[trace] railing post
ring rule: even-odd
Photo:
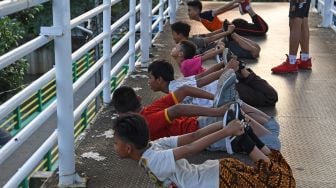
[[[152,11],[153,7],[153,3],[152,0],[148,0],[148,4],[149,14],[147,19],[149,20],[149,31],[148,36],[149,34],[149,39],[148,44],[149,42],[149,48],[151,48],[153,35],[152,32],[153,16]]]
[[[111,32],[110,28],[111,24],[111,0],[103,0],[104,5],[108,5],[108,9],[103,10],[103,32],[105,32],[109,33],[107,37],[103,40],[103,55],[106,59],[106,61],[103,66],[103,80],[107,82],[108,83],[111,81],[111,56],[110,58],[111,50]],[[103,90],[103,102],[106,104],[110,103],[111,99],[111,88],[110,84],[108,84],[107,84]]]
[[[148,4],[152,2],[151,0],[140,0],[141,5],[140,6],[140,15],[141,25],[140,29],[141,47],[141,65],[142,67],[146,67],[148,66],[149,58],[149,49],[151,41],[151,38],[149,33],[150,27],[151,23],[150,25],[151,20],[148,19],[149,16],[151,11],[149,8]]]
[[[51,171],[52,169],[52,161],[51,150],[49,150],[45,156],[46,162],[47,171]]]
[[[313,12],[315,10],[317,6],[316,5],[316,0],[311,0],[311,7],[310,7],[312,10]]]
[[[59,186],[65,186],[74,185],[79,182],[75,170],[74,135],[73,96],[74,98],[72,83],[73,85],[72,79],[71,37],[70,14],[70,1],[66,0],[60,1],[56,0],[52,2],[54,28],[58,28],[62,31],[62,35],[56,35],[54,42],[55,53],[56,79],[57,103],[57,125],[58,129],[59,163]]]
[[[175,23],[176,19],[176,0],[169,0],[169,10],[170,24],[171,24]]]
[[[129,43],[129,50],[130,54],[129,61],[129,70],[131,73],[134,69],[135,65],[135,34],[136,16],[136,0],[130,0],[129,3],[129,10],[130,14],[129,23],[129,31],[131,35],[130,34]]]
[[[88,70],[90,66],[89,58],[90,60],[89,51],[85,56],[85,64],[86,70]]]
[[[83,124],[84,128],[86,128],[88,123],[88,116],[87,111],[88,113],[87,107],[82,114],[82,118],[84,118]]]
[[[42,112],[43,108],[43,102],[42,95],[42,91],[40,88],[37,93],[38,101],[38,111],[41,112]]]
[[[17,123],[14,127],[16,130],[20,130],[22,125],[21,112],[20,106],[18,106],[15,111],[16,111],[16,115]]]
[[[76,81],[78,77],[77,74],[77,62],[74,62],[73,65],[73,81]]]
[[[159,32],[162,32],[163,30],[164,18],[164,14],[163,16],[164,12],[164,0],[160,0],[159,16],[160,21],[159,24]]]
[[[331,26],[332,22],[333,12],[332,14],[331,9],[333,6],[333,0],[324,0],[324,5],[322,15],[322,23],[318,26],[327,28]]]

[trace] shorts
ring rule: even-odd
[[[192,41],[196,46],[197,47],[196,54],[200,54],[203,53],[204,49],[208,47],[207,46],[204,39],[202,37],[194,36],[188,39],[191,43]]]
[[[176,91],[179,88],[186,85],[194,87],[197,87],[197,82],[195,76],[188,76],[190,77],[185,77],[171,81],[169,84],[169,91],[172,92]],[[181,102],[184,104],[190,104],[202,106],[207,107],[212,107],[213,105],[213,100],[206,99],[193,97],[188,96]],[[201,88],[199,88],[210,93],[215,94],[217,87],[218,82],[217,80]]]
[[[264,126],[267,130],[271,132],[271,134],[267,134],[259,137],[260,140],[268,147],[275,150],[280,150],[281,148],[281,143],[278,137],[279,136],[280,128],[280,127],[276,120],[272,117],[269,121],[264,124]]]
[[[289,16],[291,18],[303,18],[308,17],[309,13],[310,4],[311,0],[292,0],[290,1]],[[301,1],[303,2],[300,2]]]
[[[251,53],[251,52],[248,51],[244,49],[237,44],[238,43],[232,40],[225,40],[225,46],[231,50],[231,52],[232,52],[239,58],[250,59],[254,59],[254,58]]]
[[[271,149],[276,150],[280,150],[281,148],[281,143],[278,137],[279,135],[280,127],[276,120],[272,117],[269,121],[264,124],[264,127],[272,133],[268,134],[259,137],[259,138],[265,145]],[[212,151],[226,151],[226,144],[225,139],[221,139],[213,144],[207,148],[207,150]],[[220,121],[218,118],[214,117],[199,117],[198,120],[198,124],[200,128],[202,128],[209,125],[209,124],[214,123]],[[235,148],[235,146],[236,142],[232,142],[233,146],[231,147]]]

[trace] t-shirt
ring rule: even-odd
[[[222,21],[216,16],[213,16],[213,11],[211,10],[207,11],[205,11],[200,14],[201,23],[210,31],[212,32],[216,30],[222,29],[222,25],[223,25]]]
[[[193,132],[199,129],[198,122],[196,117],[182,117],[171,120],[169,119],[167,111],[168,108],[178,103],[177,99],[173,93],[171,93],[155,101],[151,104],[143,108],[139,113],[146,119],[148,126],[151,140],[153,140],[164,137],[180,135],[188,133]]]
[[[178,137],[176,136],[174,137],[164,138],[151,142],[151,147],[144,152],[138,164],[145,169],[151,180],[153,182],[159,187],[167,187],[173,184],[180,188],[184,188],[186,187],[191,188],[195,187],[200,188],[215,188],[219,187],[219,160],[208,160],[201,164],[197,165],[189,163],[186,159],[182,159],[175,161],[173,153],[173,148],[177,147],[177,141]]]
[[[182,62],[180,68],[181,72],[185,78],[186,77],[196,75],[205,71],[205,70],[202,66],[202,57],[200,56],[195,56],[191,59],[187,59],[183,61]]]
[[[169,92],[173,92],[177,90],[179,88],[185,85],[191,86],[193,87],[197,87],[195,76],[190,76],[188,77],[184,77],[171,81],[170,82],[168,87],[169,91]],[[187,96],[183,101],[184,104],[191,104],[208,107],[212,107],[213,105],[213,100],[204,99],[202,98],[198,98]],[[201,88],[199,88],[210,93],[215,94],[217,86],[218,81],[215,81]]]

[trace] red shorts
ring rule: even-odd
[[[196,131],[198,128],[198,122],[196,117],[182,117],[171,120],[170,119],[167,112],[167,109],[172,106],[178,104],[178,101],[173,93],[171,93],[155,101],[151,104],[143,108],[140,113],[146,120],[149,127],[150,135],[151,140],[153,140],[164,137],[180,135]]]

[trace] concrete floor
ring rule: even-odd
[[[329,29],[315,28],[320,21],[320,17],[316,14],[310,14],[311,54],[313,58],[313,71],[301,71],[296,74],[272,75],[270,69],[284,60],[284,54],[288,53],[288,38],[289,34],[288,21],[288,3],[253,3],[256,12],[266,20],[270,28],[266,37],[258,40],[262,50],[260,58],[256,61],[251,61],[248,66],[277,89],[279,96],[279,101],[275,108],[263,108],[265,112],[276,117],[281,126],[280,136],[282,143],[282,152],[292,168],[298,187],[336,187],[336,127],[335,108],[336,100],[334,96],[336,89],[336,66],[335,62],[336,56],[336,33]],[[128,160],[120,160],[113,151],[112,139],[101,136],[105,131],[111,130],[113,115],[113,108],[106,108],[99,115],[94,124],[88,131],[85,138],[80,143],[76,151],[77,155],[77,170],[81,175],[89,178],[88,187],[153,187],[141,169],[135,162]],[[140,70],[125,80],[124,84],[137,88],[139,95],[143,97],[143,104],[147,104],[161,95],[151,93],[147,84],[146,71]],[[151,51],[157,57],[170,59],[169,54],[173,45],[169,27],[167,26],[156,42],[158,46]],[[216,152],[204,152],[190,159],[195,162],[200,162],[206,159],[226,157],[227,154]],[[98,153],[106,159],[101,161],[81,157],[82,154],[90,151]],[[192,26],[192,35],[207,32],[198,22],[190,22]],[[178,12],[178,20],[188,21],[186,14],[186,7],[182,6]],[[230,19],[241,16],[237,10],[223,15]],[[203,3],[205,9],[218,7],[222,3],[207,3]],[[53,179],[47,183],[46,187],[54,186],[57,179]],[[246,156],[235,155],[238,159],[247,160]],[[243,16],[248,20],[248,16]]]

